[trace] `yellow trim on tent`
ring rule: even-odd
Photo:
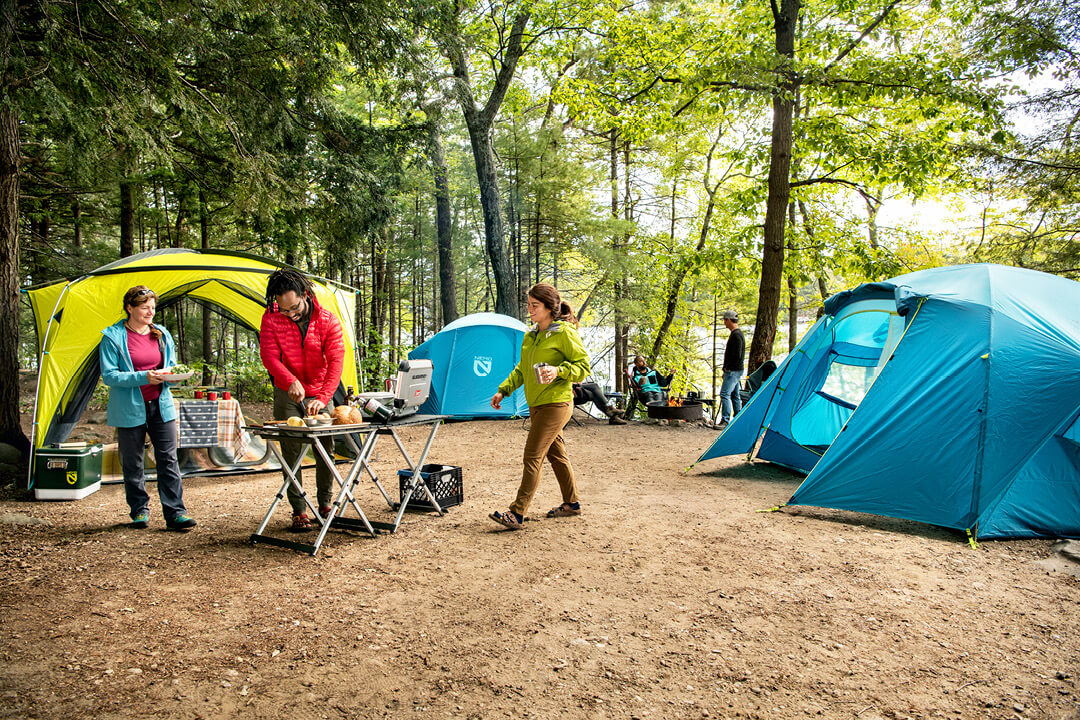
[[[32,444],[34,450],[42,446],[52,424],[67,407],[99,345],[102,330],[123,318],[123,296],[130,287],[143,283],[158,295],[160,304],[184,295],[221,307],[254,331],[259,329],[264,309],[267,276],[282,265],[252,256],[178,249],[144,253],[117,261],[77,279],[27,291],[35,316],[40,355]],[[342,383],[357,387],[357,342],[355,328],[355,290],[311,277],[318,302],[338,317],[342,324],[345,355]]]

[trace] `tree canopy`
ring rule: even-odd
[[[20,345],[18,289],[79,274],[123,255],[158,247],[212,247],[258,253],[355,286],[360,293],[357,323],[369,377],[455,317],[482,309],[522,316],[524,293],[536,281],[554,282],[599,332],[596,357],[614,360],[613,384],[631,355],[682,368],[681,381],[715,389],[720,312],[736,308],[753,331],[751,367],[788,348],[831,291],[938,263],[991,260],[1078,276],[1076,123],[1080,117],[1078,3],[805,0],[554,3],[543,0],[406,4],[385,1],[60,3],[52,0],[2,0],[0,41],[0,310],[0,439],[19,443],[16,369],[36,363],[24,322]],[[932,200],[963,206],[961,229],[947,232],[917,221],[881,223],[882,210]],[[204,319],[203,331],[190,333],[185,352],[221,369],[229,362],[221,356],[223,320]]]

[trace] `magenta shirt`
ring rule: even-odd
[[[144,335],[134,332],[126,327],[128,347],[134,370],[139,371],[144,371],[158,368],[162,361],[162,357],[157,338],[151,333]],[[161,393],[162,385],[145,384],[140,387],[141,392],[145,401],[157,400]]]

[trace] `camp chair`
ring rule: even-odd
[[[627,385],[630,389],[631,397],[635,399],[643,408],[647,408],[648,404],[642,394],[639,386],[634,381],[633,366],[632,364],[626,367],[626,379]],[[666,377],[658,373],[662,397],[660,401],[666,403],[668,396],[673,375]]]
[[[777,367],[775,361],[769,360],[762,364],[757,369],[745,378],[745,388],[740,388],[740,394],[743,406],[745,406],[753,395],[768,379]]]

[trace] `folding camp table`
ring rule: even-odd
[[[294,549],[315,555],[331,527],[363,530],[375,537],[382,531],[396,532],[409,501],[419,488],[423,489],[432,507],[441,515],[445,514],[431,490],[424,482],[420,471],[425,463],[439,426],[446,416],[417,414],[384,422],[352,425],[334,425],[300,428],[277,424],[249,427],[249,431],[263,438],[281,464],[285,478],[256,532],[249,537],[252,544],[261,543]],[[300,453],[293,465],[287,464],[280,450],[280,440],[294,440],[308,443],[329,467],[339,489],[327,517],[322,517],[296,477],[306,453]],[[306,544],[263,535],[277,506],[285,497],[290,484],[296,489],[320,525],[314,544]],[[399,504],[393,501],[371,468],[370,461],[379,435],[391,435],[411,471]],[[369,520],[357,502],[353,492],[365,470],[391,508],[398,512],[391,524]],[[397,428],[414,425],[431,425],[430,431],[417,461],[413,461],[397,433]],[[320,440],[327,438],[343,438],[356,455],[344,477]],[[356,512],[358,519],[344,517],[345,510],[350,505]],[[363,437],[362,443],[357,444],[357,436]]]

